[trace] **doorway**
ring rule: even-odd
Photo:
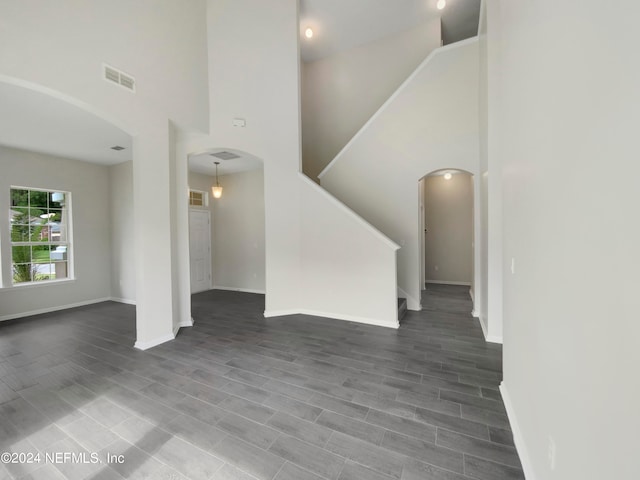
[[[425,290],[436,284],[461,286],[469,290],[469,294],[473,297],[475,266],[474,217],[474,177],[470,173],[453,169],[435,171],[422,179],[420,184],[421,216],[420,221],[424,222],[421,266],[424,270]]]
[[[191,278],[191,294],[196,293],[211,289],[211,229],[210,224],[211,220],[209,210],[189,209],[189,234]]]

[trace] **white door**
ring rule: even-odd
[[[190,261],[191,273],[191,294],[211,289],[211,245],[210,212],[203,210],[198,210],[192,209],[189,214]]]

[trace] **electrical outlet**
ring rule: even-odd
[[[553,437],[549,436],[548,441],[548,454],[549,466],[552,471],[555,470],[556,462],[556,445],[554,440]]]

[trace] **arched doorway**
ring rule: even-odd
[[[433,171],[420,180],[420,217],[419,221],[421,236],[421,281],[424,289],[438,285],[455,286],[459,291],[468,291],[473,301],[475,294],[476,259],[475,238],[476,227],[474,175],[464,170],[450,168]]]

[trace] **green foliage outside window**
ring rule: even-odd
[[[11,205],[10,209],[12,252],[13,282],[18,283],[55,279],[55,274],[51,272],[47,274],[39,273],[39,267],[49,265],[49,271],[54,261],[51,256],[51,252],[56,249],[56,245],[66,244],[63,220],[66,194],[55,192],[25,189],[11,189]]]

